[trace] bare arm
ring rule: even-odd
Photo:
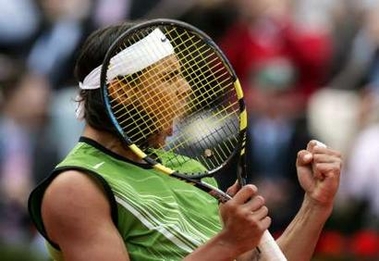
[[[52,183],[47,190],[44,197],[42,205],[42,214],[45,226],[48,234],[51,239],[60,246],[65,261],[107,260],[120,261],[129,261],[127,250],[122,239],[112,221],[110,211],[110,205],[102,189],[96,182],[86,175],[73,171],[69,171],[59,175]]]
[[[126,247],[111,219],[109,203],[102,190],[90,177],[74,171],[70,171],[61,174],[55,179],[46,192],[43,200],[42,211],[45,226],[50,238],[60,246],[66,261],[102,260],[123,261],[129,261]],[[221,232],[187,256],[184,260],[189,261],[193,260],[200,261],[212,261],[216,258],[220,261],[228,261],[235,260],[243,253],[256,247],[263,232],[269,227],[271,220],[267,215],[269,210],[264,205],[264,199],[257,194],[257,188],[251,184],[243,188],[228,202],[220,205],[220,215],[224,224]]]
[[[342,162],[340,153],[332,149],[316,145],[316,141],[312,141],[307,145],[307,150],[303,150],[298,153],[297,164],[298,176],[300,184],[305,191],[305,195],[303,203],[297,215],[282,235],[277,241],[289,261],[301,261],[310,260],[324,225],[332,212],[334,200],[339,184],[340,174]]]

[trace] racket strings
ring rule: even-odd
[[[196,141],[196,143],[201,144],[201,150],[203,153],[197,155],[198,160],[200,157],[205,164],[207,168],[212,169],[216,166],[220,166],[228,158],[235,147],[236,141],[236,136],[232,135],[231,137],[231,132],[225,131],[224,127],[217,127],[208,134]]]
[[[239,124],[238,120],[239,110],[232,77],[220,58],[215,53],[202,39],[185,31],[179,32],[173,28],[168,30],[166,34],[174,46],[176,55],[180,62],[180,76],[186,81],[182,85],[188,84],[192,88],[190,97],[183,107],[169,106],[163,109],[161,106],[171,101],[160,89],[156,88],[153,93],[147,92],[142,88],[138,88],[143,79],[137,78],[130,81],[127,76],[120,77],[116,90],[109,90],[110,99],[116,104],[113,109],[114,114],[123,129],[136,134],[129,136],[133,142],[138,143],[144,140],[152,133],[159,131],[158,126],[164,126],[172,124],[172,120],[165,115],[179,115],[176,120],[172,137],[168,138],[166,145],[161,148],[175,156],[169,157],[169,161],[183,162],[186,157],[181,154],[199,159],[209,169],[213,169],[223,163],[235,149],[238,139]],[[161,81],[163,76],[156,71],[147,69],[142,71],[148,78],[157,80],[152,85],[157,84]],[[129,119],[138,113],[138,120],[129,125]],[[153,118],[148,114],[141,113],[141,111],[157,111]],[[125,81],[129,85],[136,85],[131,89],[125,87]],[[119,104],[119,100],[128,100],[128,104]],[[140,102],[142,96],[145,103],[142,110]],[[138,41],[141,37],[135,36],[132,41]],[[126,48],[131,43],[126,43],[122,48]],[[164,66],[169,66],[169,62],[164,61]],[[145,52],[154,52],[152,48]],[[180,116],[185,112],[183,117]]]
[[[200,67],[200,69],[201,69],[201,68]]]
[[[198,67],[198,62],[193,64],[199,68],[197,68],[195,70],[192,67],[192,71],[196,71],[201,72],[201,71],[203,68]],[[191,62],[195,60],[198,60],[198,57],[194,57],[191,59],[187,59],[188,62]],[[195,42],[193,41],[190,43],[196,44],[200,43],[201,38],[200,40],[198,37],[199,41]],[[205,53],[201,50],[198,50],[198,53],[201,55]],[[184,63],[183,66],[183,68],[188,68],[188,67],[186,63]],[[210,63],[216,60],[219,57],[214,57],[216,58],[212,61],[209,61],[209,64]],[[177,48],[186,49],[181,47],[183,46],[180,45],[178,45]],[[184,45],[188,44],[188,41],[184,41],[183,44]],[[195,76],[195,78],[192,80],[196,81],[196,76],[199,74],[194,74]],[[208,59],[209,60],[209,57],[204,57],[204,59]],[[203,47],[208,47],[203,44],[202,48]],[[208,71],[214,70],[212,69],[208,69]],[[180,34],[178,37],[182,37]],[[179,55],[182,53],[178,52]],[[211,82],[208,83],[211,84]],[[212,52],[211,55],[213,54]],[[194,38],[193,36],[192,38]],[[149,49],[148,51],[150,51]],[[189,54],[191,54],[190,52]],[[207,65],[206,63],[205,65]],[[191,41],[191,38],[190,39]]]
[[[236,119],[238,116],[238,111],[234,109],[233,111],[229,112],[228,113],[228,109],[232,109],[236,105],[230,103],[229,108],[227,107],[221,108],[223,109],[218,112],[213,112],[213,115],[204,120],[198,120],[196,123],[199,130],[205,131],[211,133],[207,136],[216,136],[220,131],[222,129],[225,137],[230,134],[235,134],[238,127],[236,124],[225,124],[226,120],[233,114],[235,114],[234,118]],[[186,118],[186,122],[185,127],[194,124],[195,120],[187,120]],[[208,120],[212,120],[212,121],[215,126],[222,126],[219,128],[213,128],[215,127],[211,124],[207,123],[204,123]],[[177,144],[176,147],[179,147],[183,146],[183,142]],[[190,138],[186,140],[185,139],[184,143],[190,143]],[[209,137],[204,137],[201,139],[209,139]],[[229,129],[226,132],[225,129]],[[181,133],[181,130],[179,130],[179,133]]]
[[[194,103],[193,107],[197,107],[199,104],[197,103],[201,103],[204,99],[198,99],[200,98],[196,99],[200,102],[196,103]],[[148,97],[149,103],[149,104],[153,104],[153,97],[150,97],[150,100]],[[205,96],[210,92],[213,90],[205,90]],[[124,110],[125,109],[121,107],[119,111],[115,111],[116,115],[117,114],[122,110]],[[216,79],[215,79],[212,81],[208,83],[212,84],[218,80]],[[149,93],[145,93],[144,95],[146,96],[150,96]],[[217,83],[220,85],[224,84],[224,82],[220,82],[222,83]],[[212,95],[218,95],[218,93],[216,92]],[[219,91],[220,92],[224,91],[220,88]],[[110,95],[115,95],[112,93],[110,93]],[[161,119],[164,117],[157,117]],[[117,98],[119,98],[119,95],[117,95]],[[135,112],[136,111],[131,112],[134,114]],[[186,110],[192,110],[190,109],[192,108],[188,109]],[[125,96],[127,96],[126,93]],[[202,69],[201,67],[200,69]],[[173,113],[175,113],[174,111]],[[226,83],[226,80],[225,81]],[[137,95],[138,97],[138,94]]]
[[[217,91],[215,94],[214,90],[210,89],[208,90],[207,90],[203,93],[205,93],[204,96],[205,96],[211,92],[213,91],[215,96],[216,94],[217,96]],[[199,105],[195,103],[193,106],[195,107]],[[219,90],[221,92],[223,91],[220,87]],[[215,82],[218,80],[216,79],[212,80]],[[209,84],[213,84],[213,82],[209,82]],[[219,85],[222,84],[221,85],[224,83],[218,83]],[[196,100],[200,100],[202,99],[198,99]],[[115,112],[118,113],[118,111]],[[152,102],[152,97],[151,100]],[[123,109],[122,107],[121,110]]]
[[[217,79],[214,79],[213,82],[208,82],[208,84],[212,84],[215,83],[219,85],[224,83],[222,82],[217,82]],[[197,60],[199,58],[197,57],[192,57],[192,59],[186,59],[190,64],[193,60]],[[209,89],[209,90],[204,91],[205,95],[210,93],[212,91],[214,92],[214,89]],[[197,69],[192,71],[197,71],[201,72],[203,68],[202,67],[195,68]],[[188,67],[186,63],[183,63],[183,67],[185,68],[189,68]],[[200,55],[201,55],[205,52],[199,51]],[[215,70],[212,68],[208,69],[208,71]],[[215,61],[217,58],[216,56],[213,61],[209,61],[211,62]],[[199,63],[195,63],[196,67],[198,64]],[[196,78],[194,78],[193,81],[196,81]],[[208,59],[208,57],[203,57],[206,59]],[[195,106],[199,105],[197,104],[193,105]],[[221,87],[219,90],[222,91]],[[196,42],[194,43],[200,43],[198,42],[200,41]],[[213,94],[217,95],[217,93],[215,93]],[[218,73],[218,71],[214,72],[217,73]],[[181,46],[178,47],[181,48]],[[226,75],[226,73],[223,74]],[[180,51],[179,54],[180,56]],[[207,65],[206,63],[205,65]]]

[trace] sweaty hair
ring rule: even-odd
[[[124,24],[114,25],[94,31],[85,41],[80,50],[76,64],[74,73],[77,81],[81,83],[84,79],[92,70],[101,65],[109,48],[116,39],[125,31],[136,23],[122,23]],[[80,96],[84,103],[84,118],[89,125],[95,129],[115,133],[117,132],[111,123],[102,103],[101,89],[95,89],[93,90],[80,90]]]

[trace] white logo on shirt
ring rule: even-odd
[[[105,162],[101,162],[93,166],[94,169],[97,169],[101,167]]]

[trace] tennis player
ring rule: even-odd
[[[80,88],[80,96],[77,116],[87,122],[78,143],[67,156],[31,194],[29,200],[29,211],[37,229],[46,239],[48,248],[54,260],[78,261],[177,260],[255,260],[257,246],[264,231],[269,228],[271,221],[265,202],[254,185],[247,185],[241,188],[236,184],[229,188],[228,193],[234,197],[226,203],[220,204],[213,197],[189,184],[160,173],[139,160],[122,142],[111,124],[101,100],[100,83],[101,64],[109,47],[132,24],[120,24],[97,30],[86,41],[77,60],[76,73]],[[296,261],[310,260],[322,228],[332,211],[334,199],[339,184],[341,161],[339,152],[310,141],[307,147],[299,151],[296,163],[299,181],[305,192],[303,204],[291,223],[277,241],[288,260]],[[169,115],[173,111],[178,112],[190,89],[180,74],[180,67],[169,40],[161,41],[162,32],[158,29],[142,39],[141,43],[128,47],[131,55],[116,58],[128,59],[129,68],[112,68],[111,78],[132,73],[129,77],[138,78],[140,82],[150,82],[155,74],[144,74],[143,69],[149,67],[159,74],[168,75],[154,88],[161,88],[159,94],[154,93],[150,85],[142,86],[142,95],[134,95],[132,91],[126,96],[119,96],[120,103],[127,104],[129,99],[138,99],[145,112],[154,115],[160,113],[172,119],[178,115]],[[172,131],[172,121],[168,121],[142,142],[161,146]],[[166,103],[156,108],[149,107],[143,95],[163,95],[167,95]],[[142,45],[154,45],[160,55],[153,55],[148,59],[139,59],[138,48]],[[200,164],[195,161],[188,163],[186,167],[201,168]],[[209,178],[206,182],[216,185],[215,180]],[[125,82],[125,88],[133,89],[129,84]],[[180,89],[171,86],[181,85]]]

